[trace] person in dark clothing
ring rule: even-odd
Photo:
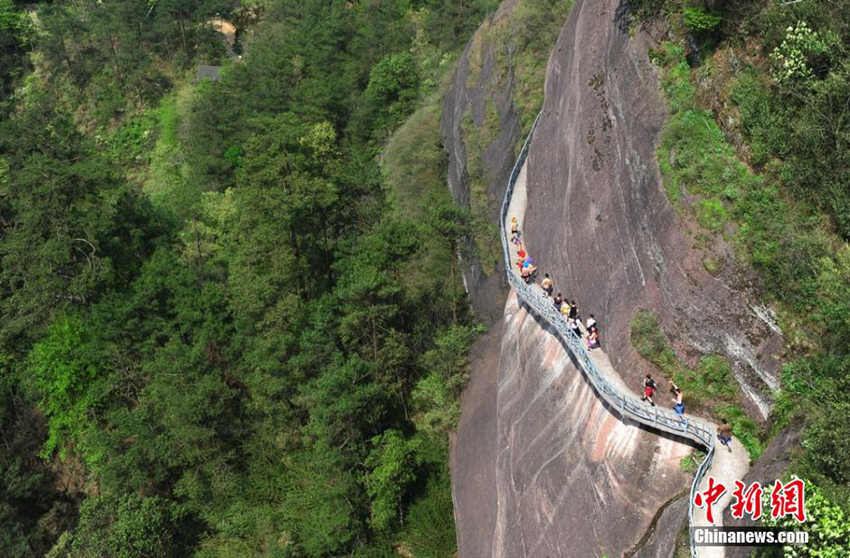
[[[648,401],[652,406],[656,406],[652,399],[652,395],[653,396],[656,389],[656,385],[655,381],[651,378],[651,374],[647,373],[643,383],[644,390],[644,394],[641,400],[644,401]]]
[[[559,292],[555,297],[553,300],[553,303],[556,309],[560,312],[563,301],[562,294]]]
[[[569,318],[576,319],[577,319],[578,316],[577,311],[577,306],[575,300],[573,300],[569,302],[570,309],[569,312]]]

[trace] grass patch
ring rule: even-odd
[[[513,76],[512,100],[520,115],[522,132],[520,136],[524,139],[543,103],[543,91],[547,63],[551,49],[573,4],[572,0],[527,0],[518,3],[507,15],[488,25],[482,34],[485,43],[500,46],[494,52],[496,60],[494,75],[498,76],[497,85],[502,87],[509,74]]]
[[[695,99],[696,92],[690,78],[690,70],[684,58],[682,48],[668,43],[658,50],[651,53],[651,58],[664,69],[662,83],[672,113],[663,132],[656,155],[663,179],[665,191],[671,203],[681,211],[681,189],[701,198],[691,207],[695,217],[701,227],[713,233],[720,233],[732,216],[731,204],[762,185],[763,181],[752,173],[737,159],[735,151],[716,122],[712,112],[703,110],[697,106]]]
[[[702,261],[704,269],[712,276],[717,276],[723,270],[725,262],[724,260],[713,255],[708,254],[704,256]]]
[[[694,474],[698,467],[705,457],[706,453],[699,451],[695,451],[693,454],[685,456],[679,461],[680,469],[687,474]]]
[[[185,219],[200,198],[201,190],[198,186],[193,186],[191,181],[186,180],[185,157],[179,133],[180,116],[192,91],[191,86],[185,85],[172,94],[163,97],[157,109],[156,142],[150,156],[150,163],[148,175],[144,185],[144,190],[155,205],[167,209],[180,219]]]
[[[697,220],[702,227],[714,232],[718,232],[722,230],[728,219],[728,214],[722,203],[718,200],[714,199],[703,199],[698,203],[697,212]]]
[[[684,391],[686,408],[693,410],[704,412],[718,422],[722,418],[726,418],[733,426],[733,432],[742,445],[747,449],[753,461],[763,452],[762,431],[758,424],[744,412],[741,405],[742,397],[739,386],[732,375],[728,360],[723,355],[704,355],[699,361],[696,367],[692,368],[678,358],[666,339],[656,314],[648,311],[639,311],[632,322],[630,334],[632,343],[640,355],[654,365],[666,376],[671,378]],[[660,388],[662,395],[667,390]]]

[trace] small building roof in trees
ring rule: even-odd
[[[220,71],[222,66],[217,66],[201,65],[198,69],[197,78],[198,82],[204,79],[209,79],[215,81],[221,81],[222,77]]]

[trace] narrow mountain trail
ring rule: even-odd
[[[718,443],[715,448],[713,459],[710,467],[698,488],[700,492],[707,490],[709,477],[714,478],[715,482],[722,484],[728,489],[713,507],[714,526],[721,526],[723,521],[723,511],[731,502],[736,480],[741,480],[749,469],[749,455],[737,439],[733,439],[730,452],[726,447]],[[518,174],[508,206],[504,230],[510,247],[511,218],[516,218],[519,230],[524,234],[524,221],[527,203],[527,160]],[[599,348],[588,352],[591,360],[609,383],[624,393],[635,395],[636,391],[630,388],[613,366],[607,354]],[[725,553],[724,547],[691,547],[699,558],[724,558]],[[693,506],[693,512],[693,527],[710,526],[706,514],[707,510]],[[522,236],[523,247],[533,256],[533,247],[529,246],[528,239]],[[509,261],[504,265],[518,275],[514,262]],[[716,432],[717,425],[703,418],[699,418]],[[555,292],[564,292],[565,286],[555,285]],[[543,262],[535,261],[539,268]]]

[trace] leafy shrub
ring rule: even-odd
[[[415,450],[399,431],[391,429],[372,439],[374,447],[367,457],[365,464],[369,471],[367,478],[367,492],[371,500],[371,523],[377,531],[386,531],[394,527],[399,514],[402,497],[409,483],[416,478]]]
[[[702,8],[696,7],[686,7],[683,11],[683,17],[685,26],[692,31],[698,33],[707,33],[712,31],[721,23],[721,17],[716,15],[705,12]]]
[[[788,530],[798,530],[802,527],[810,533],[809,542],[805,545],[791,545],[783,547],[784,558],[800,558],[804,557],[823,558],[842,558],[850,555],[850,520],[840,506],[830,501],[819,487],[809,480],[804,480],[806,497],[805,502],[806,522],[802,525],[790,516],[774,519],[769,513],[762,516],[763,524]],[[773,486],[766,486],[763,495],[764,508],[768,510]]]
[[[49,419],[49,435],[43,453],[48,454],[57,449],[61,449],[64,455],[64,444],[78,438],[92,423],[91,417],[104,392],[104,381],[101,372],[101,354],[92,334],[78,316],[69,316],[58,319],[51,327],[46,337],[33,347],[29,357],[31,380],[31,388],[40,400],[40,405]]]
[[[456,555],[456,538],[451,491],[450,476],[447,470],[442,469],[428,480],[424,494],[411,505],[406,516],[406,526],[401,535],[402,544],[409,548],[412,555],[418,558],[443,558]]]

